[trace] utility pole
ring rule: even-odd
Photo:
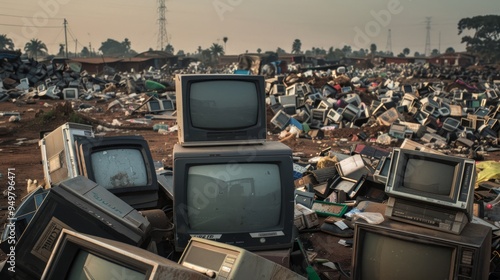
[[[426,37],[425,50],[424,54],[426,57],[430,56],[431,51],[430,48],[430,37],[431,21],[431,17],[426,17]]]
[[[75,39],[75,57],[77,57],[77,51],[78,39]]]
[[[391,33],[391,29],[388,29],[388,34],[386,46],[386,52],[389,53],[387,54],[392,53],[392,44]]]
[[[67,33],[67,21],[68,20],[64,19],[64,28],[65,44],[65,57],[68,58],[68,50]]]

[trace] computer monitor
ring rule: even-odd
[[[213,278],[220,279],[260,279],[264,280],[283,279],[290,279],[305,280],[305,277],[296,273],[289,269],[263,257],[236,246],[233,246],[222,243],[200,238],[193,237],[190,241],[179,260],[179,264],[187,268],[209,275],[213,275]]]
[[[476,173],[474,160],[458,157],[398,148],[394,148],[392,153],[391,164],[386,186],[387,195],[394,198],[389,201],[386,214],[392,218],[441,230],[453,232],[458,234],[472,218],[472,208],[474,197],[474,188]]]
[[[101,186],[81,175],[71,179],[66,180],[51,188],[40,206],[22,234],[17,240],[15,251],[16,262],[15,267],[15,275],[21,279],[39,279],[53,250],[59,235],[64,228],[84,233],[98,236],[141,247],[147,247],[151,227],[149,221],[136,210]],[[3,251],[10,246],[7,241],[0,244]],[[0,279],[12,279],[4,278],[0,273]]]
[[[446,233],[426,228],[390,220],[386,220],[380,224],[369,224],[359,220],[355,225],[352,260],[351,265],[351,279],[391,280],[396,279],[414,280],[429,279],[488,279],[490,261],[491,241],[492,235],[490,227],[471,223],[466,226],[461,235]]]
[[[198,272],[184,267],[180,264],[138,247],[108,239],[83,234],[73,231],[67,229],[63,229],[42,275],[40,279],[44,280],[55,279],[122,279],[135,280],[186,279],[210,279],[209,277]]]
[[[78,99],[78,89],[76,88],[66,88],[62,90],[63,99],[66,100]]]
[[[241,75],[229,74],[225,75],[209,74],[188,74],[176,76],[176,96],[178,131],[178,139],[183,146],[231,145],[261,143],[266,140],[266,97],[264,77],[255,75]]]
[[[76,141],[77,156],[80,169],[80,174],[86,177],[107,189],[111,192],[116,195],[136,209],[143,209],[156,207],[158,203],[158,192],[159,188],[153,161],[152,156],[147,141],[141,136],[116,136],[112,137],[108,137],[84,139],[80,139]]]
[[[147,102],[147,104],[148,112],[153,112],[151,113],[159,112],[163,111],[161,104],[161,101],[158,99],[153,98]]]
[[[277,141],[269,141],[259,145],[243,145],[235,148],[228,146],[198,147],[186,147],[176,144],[173,150],[174,210],[175,238],[175,246],[177,251],[183,250],[192,236],[201,237],[244,248],[253,251],[291,248],[293,241],[294,195],[292,149]]]
[[[291,119],[290,115],[288,115],[283,109],[279,111],[276,114],[270,121],[273,124],[278,128],[281,130],[283,130],[289,123]]]

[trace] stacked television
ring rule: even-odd
[[[475,162],[469,159],[409,149],[395,148],[392,153],[385,190],[389,197],[386,207],[385,216],[389,218],[380,224],[357,223],[355,229],[354,244],[352,260],[352,279],[486,279],[489,271],[489,261],[492,233],[490,227],[472,223],[472,214],[475,177]]]
[[[183,251],[192,237],[200,237],[236,246],[251,251],[290,249],[293,244],[293,163],[291,149],[280,142],[266,141],[266,97],[264,76],[231,74],[187,74],[176,76],[176,101],[179,143],[173,147],[173,161],[175,246],[177,251]]]

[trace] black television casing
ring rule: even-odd
[[[0,278],[6,279],[2,276],[15,277],[14,279],[40,279],[52,251],[63,228],[122,242],[136,246],[143,247],[147,245],[151,227],[149,221],[136,210],[101,186],[81,175],[64,181],[50,189],[43,202],[17,242],[15,249],[16,255],[16,272],[12,275],[8,274],[7,264],[0,274]]]
[[[173,154],[174,208],[175,240],[176,251],[182,251],[192,236],[201,237],[236,246],[252,251],[281,249],[290,248],[293,244],[294,194],[292,150],[281,142],[268,141],[262,144],[256,145],[226,146],[191,147],[184,147],[178,144],[174,145]],[[187,194],[186,187],[188,168],[192,166],[210,164],[226,164],[233,165],[240,163],[274,163],[279,166],[281,187],[281,209],[279,225],[271,229],[254,230],[256,232],[239,232],[227,233],[222,229],[217,232],[203,232],[193,231],[189,229],[187,214],[190,210],[187,204]]]
[[[141,136],[114,136],[112,137],[105,137],[82,139],[77,140],[75,145],[77,152],[78,165],[80,169],[80,174],[94,181],[95,177],[92,167],[91,159],[92,153],[112,149],[136,149],[140,151],[143,158],[145,167],[147,174],[147,184],[143,186],[125,187],[107,189],[117,196],[136,209],[147,209],[156,207],[158,204],[158,194],[159,188],[153,160],[147,141]],[[110,174],[110,178],[116,175]]]
[[[178,138],[181,145],[186,146],[230,145],[263,143],[266,139],[266,106],[265,99],[266,97],[264,77],[259,75],[219,74],[183,74],[176,76],[176,102],[178,130]],[[196,127],[192,126],[192,120],[190,114],[191,103],[190,102],[190,91],[192,83],[203,82],[205,81],[244,81],[254,83],[255,85],[257,97],[257,117],[256,121],[253,125],[239,128],[225,129],[211,129]],[[229,119],[236,117],[226,113],[225,117]]]

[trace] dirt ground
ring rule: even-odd
[[[50,131],[69,121],[91,124],[96,132],[103,136],[124,135],[142,135],[148,142],[154,160],[162,162],[165,167],[171,166],[171,155],[173,146],[177,141],[177,132],[162,134],[152,129],[154,124],[165,123],[171,127],[175,124],[175,120],[153,120],[148,124],[138,124],[127,121],[127,119],[141,118],[145,116],[139,112],[127,117],[122,107],[107,109],[111,101],[105,102],[90,101],[71,103],[58,100],[44,100],[40,99],[29,102],[21,101],[0,103],[0,112],[8,112],[12,111],[21,113],[21,119],[17,122],[9,122],[9,116],[0,116],[0,192],[6,190],[9,182],[13,180],[15,184],[16,205],[19,206],[23,198],[27,193],[27,179],[37,180],[39,184],[43,184],[43,174],[40,149],[38,143],[41,131]],[[303,138],[286,140],[284,143],[291,147],[294,152],[304,160],[320,155],[321,151],[331,147],[332,150],[340,152],[348,152],[350,147],[357,142],[369,145],[378,145],[371,141],[361,141],[355,137],[361,130],[345,128],[327,132],[324,139],[318,140]],[[0,194],[0,223],[2,227],[7,217],[7,211],[8,201],[6,195]],[[378,132],[385,129],[380,127],[363,128],[363,130],[371,139],[375,139]],[[93,105],[100,109],[87,112],[76,112],[73,108],[85,107],[81,104]],[[274,131],[272,125],[268,124],[268,140],[278,140],[278,131]],[[488,154],[487,160],[500,160],[500,152]],[[99,125],[104,125],[114,130],[103,132],[97,129]],[[118,120],[123,124],[120,126],[112,126],[113,118]],[[381,148],[390,150],[390,146]],[[399,143],[393,143],[395,147]]]

